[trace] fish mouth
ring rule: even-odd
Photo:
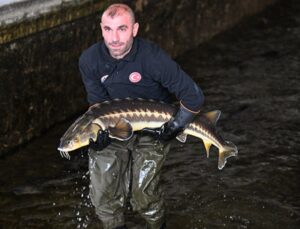
[[[60,147],[58,147],[57,150],[59,151],[62,158],[66,158],[70,160],[70,156],[69,151]]]
[[[62,158],[66,158],[70,160],[71,158],[71,157],[68,151],[64,151],[59,148],[58,148],[60,155]]]
[[[68,151],[62,148],[63,147],[58,147],[57,150],[59,151],[63,151],[67,152]]]

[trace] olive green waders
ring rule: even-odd
[[[159,186],[160,172],[171,144],[163,144],[155,140],[149,136],[144,136],[134,135],[130,140],[125,142],[113,140],[111,144],[102,151],[94,151],[90,149],[89,154],[90,158],[89,163],[90,178],[91,182],[90,191],[90,197],[92,202],[96,209],[96,213],[102,222],[105,229],[111,229],[125,224],[124,216],[125,206],[129,192],[131,191],[131,197],[130,201],[134,211],[137,211],[146,220],[148,229],[159,229],[165,220],[165,213],[162,192]]]

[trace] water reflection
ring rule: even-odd
[[[300,224],[299,164],[300,114],[298,106],[300,99],[299,65],[300,61],[299,49],[300,27],[299,1],[286,1],[279,6],[220,36],[179,58],[184,69],[196,78],[206,94],[206,111],[219,109],[223,112],[217,128],[225,137],[238,145],[240,154],[237,158],[230,158],[222,171],[217,170],[217,148],[211,148],[210,159],[206,158],[204,147],[197,138],[189,137],[187,144],[176,143],[168,156],[163,171],[162,181],[168,212],[168,226],[173,229],[230,228],[282,228],[297,229]],[[71,123],[66,123],[55,128],[41,138],[24,147],[12,156],[0,159],[0,227],[7,228],[101,228],[101,224],[96,218],[88,196],[89,183],[88,160],[85,148],[73,154],[70,161],[61,158],[56,148],[60,137]],[[140,217],[128,211],[128,226],[143,225]],[[280,13],[282,21],[276,19]],[[293,2],[293,8],[287,4]]]

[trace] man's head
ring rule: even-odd
[[[123,58],[131,49],[133,42],[133,38],[137,35],[139,24],[135,22],[135,17],[133,12],[131,8],[124,4],[112,4],[103,12],[101,20],[101,26],[102,34],[105,43],[109,51],[111,56],[117,59]]]

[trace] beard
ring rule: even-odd
[[[133,42],[133,37],[126,42],[119,42],[121,41],[113,42],[106,42],[105,40],[105,43],[108,49],[111,56],[116,59],[120,59],[124,57],[127,53],[128,54],[131,49]]]

